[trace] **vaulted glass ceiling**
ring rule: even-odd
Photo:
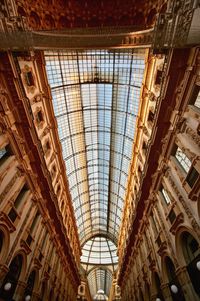
[[[112,284],[112,274],[110,270],[105,268],[99,267],[100,268],[93,269],[88,275],[88,281],[91,294],[94,300],[102,300],[107,299],[105,298],[109,296],[110,289]],[[105,294],[104,299],[98,299],[99,294],[101,296]]]
[[[87,245],[100,245],[94,248],[98,252],[102,252],[102,248],[103,236],[105,245],[109,246],[110,242],[116,246],[120,228],[121,219],[132,152],[136,123],[139,107],[140,93],[145,67],[145,50],[140,49],[120,50],[49,51],[45,51],[46,68],[52,95],[54,111],[57,120],[59,136],[62,146],[63,155],[78,228],[80,240],[83,247],[83,260]],[[94,264],[92,254],[97,254],[90,250],[90,254],[87,260],[87,264]],[[109,247],[110,259],[113,263],[112,251]],[[100,264],[104,265],[101,261],[102,256],[99,255]],[[103,287],[97,288],[105,291]]]
[[[87,241],[82,248],[82,252],[81,261],[84,268],[85,266],[86,272],[89,268],[88,265],[97,265],[95,264],[102,265],[112,265],[113,267],[118,261],[117,252],[117,248],[115,244],[110,240],[104,237],[95,237],[90,240]]]

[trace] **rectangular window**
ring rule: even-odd
[[[153,122],[154,120],[154,113],[150,110],[149,109],[148,122]]]
[[[48,233],[46,229],[45,232],[42,242],[41,247],[41,251],[43,251],[44,246],[45,246],[48,235]]]
[[[3,158],[6,153],[6,149],[4,148],[0,150],[0,160]]]
[[[161,84],[162,76],[162,70],[157,70],[156,78],[155,81],[155,85],[160,85]]]
[[[26,242],[28,245],[29,246],[30,246],[33,240],[33,239],[30,234],[29,234],[26,240]]]
[[[165,202],[166,202],[166,203],[168,206],[171,202],[171,200],[167,192],[163,187],[161,190],[161,192],[163,197]]]
[[[199,108],[200,108],[200,91],[199,91],[196,99],[194,105]]]
[[[169,219],[171,224],[173,224],[174,220],[175,222],[176,216],[176,215],[174,211],[172,209],[171,212],[169,214]]]
[[[187,184],[188,183],[191,188],[193,187],[195,183],[199,176],[199,174],[195,168],[193,167],[192,167],[186,179]]]
[[[196,106],[194,107],[200,108],[200,87],[196,85],[194,88],[192,95],[190,99],[190,103],[189,101],[190,104]]]
[[[18,215],[18,213],[17,213],[19,208],[23,201],[25,192],[29,189],[28,188],[26,184],[24,184],[16,199],[15,200],[14,205],[13,203],[13,208],[11,208],[10,212],[8,214],[9,217],[13,223],[14,223]]]
[[[11,208],[10,213],[9,211],[8,216],[13,223],[14,223],[18,215],[17,214],[15,210],[16,209]]]
[[[38,210],[34,218],[30,228],[30,233],[32,234],[36,226],[38,219],[40,215],[39,210]]]
[[[38,258],[40,262],[42,262],[43,256],[43,255],[40,251],[39,256]]]
[[[178,146],[175,154],[175,157],[179,163],[186,173],[188,173],[192,164],[192,162],[190,160],[182,150],[181,150]]]
[[[0,167],[9,157],[10,155],[11,157],[12,153],[9,146],[7,144],[7,146],[1,149],[0,150]]]
[[[26,184],[24,184],[14,203],[14,207],[17,209],[19,209],[20,205],[21,205],[25,194],[28,190],[28,188]]]
[[[156,242],[158,246],[159,248],[162,242],[160,237],[159,235],[156,241]]]

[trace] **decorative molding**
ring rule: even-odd
[[[31,249],[28,245],[24,239],[21,239],[20,241],[20,245],[21,247],[24,251],[26,255],[30,254],[32,250]]]
[[[183,213],[179,213],[176,217],[176,218],[172,225],[170,229],[170,232],[174,235],[175,235],[178,228],[182,223],[183,225],[184,219],[184,215]]]
[[[33,72],[33,68],[27,65],[26,64],[22,70],[22,74],[23,82],[28,93],[34,94],[33,93],[35,92],[36,86],[36,80],[35,76]],[[31,78],[31,82],[28,77],[30,74]]]
[[[4,200],[6,196],[9,192],[18,178],[22,175],[22,172],[18,169],[14,176],[13,176],[11,180],[6,186],[0,196],[0,202],[4,202],[2,201]]]
[[[198,234],[199,238],[200,236],[200,227],[196,220],[195,219],[193,214],[191,210],[184,199],[176,185],[173,180],[171,176],[170,175],[169,170],[166,174],[167,179],[168,177],[169,182],[171,185],[178,198],[178,199],[182,205],[188,218],[191,222],[191,224],[193,228]]]
[[[198,147],[200,148],[200,137],[193,129],[188,126],[184,129],[184,131],[187,135],[188,134]]]
[[[11,234],[12,233],[16,230],[16,228],[9,218],[7,214],[3,212],[0,212],[0,220],[1,220],[0,224],[5,225],[6,225],[6,226]]]

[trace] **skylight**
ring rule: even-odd
[[[132,152],[135,129],[139,107],[140,93],[144,72],[145,65],[144,61],[145,55],[145,49],[111,50],[59,51],[45,51],[47,73],[52,95],[54,111],[57,120],[59,136],[62,146],[63,156],[66,166],[66,172],[68,179],[79,233],[80,241],[83,246],[91,241],[95,242],[92,237],[101,236],[109,238],[116,247],[119,232],[129,170]]]
[[[117,250],[117,248],[114,243],[110,240],[106,238],[102,237],[95,237],[85,243],[82,249],[82,252],[81,261],[86,270],[88,269],[88,264],[91,265],[114,265],[118,263]]]

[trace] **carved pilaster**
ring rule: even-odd
[[[176,194],[185,211],[186,215],[187,215],[191,222],[191,224],[193,228],[197,234],[200,239],[200,227],[193,215],[192,211],[191,210],[184,199],[175,183],[169,171],[166,174],[167,179],[168,177],[169,182],[172,187],[172,188]]]
[[[1,263],[0,268],[0,287],[2,283],[4,278],[6,275],[9,269],[7,265],[2,265]]]
[[[11,189],[16,181],[21,175],[22,174],[20,170],[18,169],[14,176],[13,176],[11,180],[6,186],[2,193],[0,195],[0,202],[3,202],[4,199]]]
[[[199,299],[199,298],[196,294],[193,288],[193,286],[190,280],[189,273],[188,275],[187,268],[185,267],[181,267],[176,270],[176,274],[178,278],[183,291],[184,295],[186,299],[187,300],[191,300],[198,301]]]
[[[18,283],[15,291],[14,298],[16,300],[23,300],[24,291],[26,286],[26,283],[22,281],[18,281]]]

